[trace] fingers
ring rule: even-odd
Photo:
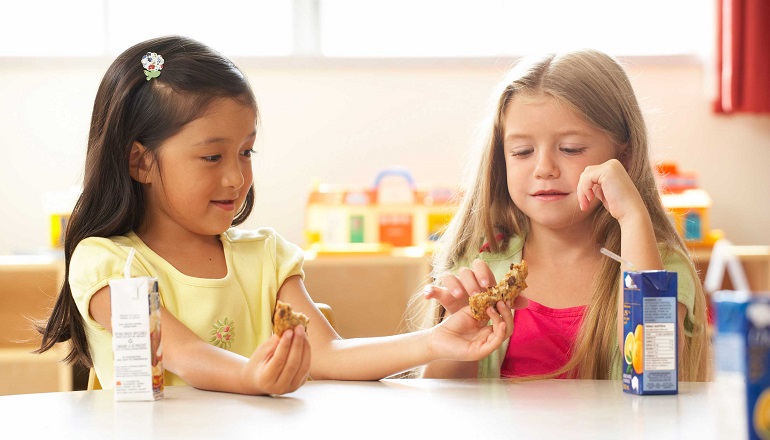
[[[480,287],[479,292],[480,291],[494,285],[495,283],[495,278],[493,273],[487,264],[483,260],[476,258],[472,263],[472,268],[479,287]]]
[[[449,291],[449,289],[435,285],[428,285],[423,288],[423,297],[426,299],[434,299],[438,300],[441,304],[445,306],[445,302],[450,301],[455,298]]]
[[[475,273],[472,269],[468,268],[462,268],[458,273],[459,279],[467,295],[471,295],[478,292],[482,291],[483,289],[480,285]]]
[[[591,207],[591,203],[596,197],[596,187],[601,191],[601,186],[599,182],[599,177],[595,174],[596,166],[587,166],[581,175],[578,184],[577,189],[579,206],[582,211],[586,211]]]
[[[291,340],[291,345],[286,362],[277,381],[281,384],[287,384],[289,390],[295,390],[307,380],[307,375],[310,365],[310,346],[303,326],[300,325],[294,328]]]
[[[483,260],[477,259],[472,262],[471,268],[463,268],[459,270],[457,275],[450,273],[446,273],[440,276],[438,280],[443,287],[432,285],[426,286],[423,291],[423,294],[426,299],[437,299],[441,304],[450,314],[456,312],[468,304],[468,297],[473,294],[484,290],[488,287],[495,284],[495,280],[494,275],[488,265]]]
[[[259,362],[260,366],[253,379],[266,394],[282,394],[294,391],[307,381],[310,364],[310,346],[303,327],[299,326],[294,329],[287,330],[280,336],[274,335],[257,349],[251,359]]]
[[[276,382],[276,386],[280,389],[285,389],[289,392],[295,390],[305,381],[309,367],[309,343],[303,326],[300,325],[291,330],[287,330],[282,336],[282,344],[286,340],[286,356]],[[281,343],[278,348],[281,349]]]
[[[453,296],[457,298],[468,296],[481,291],[490,286],[495,284],[495,278],[489,266],[482,259],[477,259],[472,262],[471,268],[461,268],[456,276],[450,273],[442,275],[439,279],[441,283],[449,292]]]
[[[605,201],[603,186],[608,179],[613,179],[618,170],[613,169],[617,166],[623,169],[619,162],[614,159],[598,165],[587,166],[581,174],[578,184],[577,190],[580,209],[584,211],[591,208],[591,202],[597,199],[604,203]]]
[[[500,323],[505,324],[506,329],[512,329],[513,315],[510,308],[502,301],[498,301],[494,308],[490,306],[486,310],[489,317],[492,322],[492,325],[496,332]]]
[[[273,335],[266,343],[259,347],[255,355],[271,345],[276,345],[271,355],[267,355],[264,361],[261,373],[266,383],[277,383],[290,352],[292,342],[293,330],[286,330],[281,336]]]
[[[446,274],[442,275],[439,279],[440,282],[451,296],[455,298],[461,298],[469,295],[459,277],[449,273]]]
[[[485,346],[491,347],[490,352],[500,345],[503,341],[511,336],[513,327],[513,315],[510,308],[503,301],[497,301],[496,308],[490,307],[487,308],[487,313],[491,321],[492,332],[486,339]]]
[[[252,355],[250,360],[261,363],[266,363],[266,361],[275,357],[276,351],[281,341],[281,337],[274,334],[265,342],[259,346],[256,351]]]
[[[503,339],[507,339],[512,335],[513,327],[513,314],[510,307],[499,301],[497,305],[497,310],[500,314],[499,316],[502,320],[505,326],[502,330],[504,331],[503,335]],[[524,299],[528,305],[528,300]],[[498,327],[497,322],[494,326]]]
[[[617,159],[611,159],[601,164],[587,166],[581,174],[576,191],[580,208],[584,211],[591,209],[597,205],[596,200],[600,201],[613,217],[619,220],[630,209],[646,210],[636,187],[625,168]]]
[[[598,200],[599,199],[603,204],[605,201],[605,199],[602,187],[602,186],[597,184],[592,186],[592,192]]]
[[[447,312],[451,314],[456,312],[464,306],[468,304],[468,296],[464,293],[458,298],[452,295],[448,289],[443,287],[432,285],[424,286],[423,293],[423,297],[426,299],[436,299]]]

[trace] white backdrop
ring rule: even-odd
[[[369,185],[382,168],[400,166],[410,169],[418,185],[457,184],[464,171],[465,154],[474,134],[475,125],[482,119],[491,91],[504,70],[504,63],[419,62],[415,61],[359,62],[347,65],[339,61],[322,65],[239,62],[249,77],[257,96],[262,116],[254,165],[258,202],[246,226],[270,225],[294,243],[305,244],[302,231],[304,202],[313,178],[323,182]],[[80,185],[90,113],[97,85],[110,60],[4,60],[0,60],[0,183],[3,201],[0,205],[0,254],[42,252],[48,248],[49,225],[43,200],[47,194]],[[639,60],[628,68],[649,123],[655,158],[677,161],[682,169],[699,172],[701,186],[712,196],[711,227],[723,229],[734,244],[770,244],[770,116],[717,116],[712,113],[704,67],[691,60],[642,64]]]

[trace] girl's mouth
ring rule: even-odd
[[[233,211],[235,208],[235,200],[215,200],[211,201],[211,203],[220,208],[226,211]]]
[[[552,190],[547,190],[545,191],[539,191],[533,194],[533,197],[540,200],[547,201],[559,200],[567,196],[569,194],[560,191]]]

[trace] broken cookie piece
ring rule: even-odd
[[[469,301],[471,308],[472,316],[479,321],[490,319],[485,310],[490,306],[494,307],[498,301],[509,301],[512,303],[515,299],[527,286],[525,279],[528,274],[528,267],[526,261],[522,260],[519,264],[511,264],[510,269],[497,284],[470,296]]]
[[[301,324],[307,331],[307,326],[309,319],[305,314],[298,312],[294,312],[289,304],[278,301],[277,300],[273,317],[273,332],[277,335],[282,335],[285,330],[292,329]]]

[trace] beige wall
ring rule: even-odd
[[[254,86],[262,114],[255,173],[258,196],[256,208],[246,226],[271,225],[293,242],[303,243],[302,228],[304,199],[312,180],[369,185],[380,169],[396,165],[410,168],[418,184],[452,184],[458,182],[464,170],[464,155],[493,87],[504,69],[503,62],[474,62],[464,66],[461,62],[374,62],[313,64],[245,61],[241,63]],[[86,137],[95,89],[109,61],[20,60],[0,60],[0,185],[3,202],[0,207],[0,254],[34,252],[47,249],[48,225],[42,200],[45,192],[62,190],[81,183]],[[711,217],[712,227],[726,230],[727,237],[737,244],[770,244],[770,116],[713,116],[702,65],[691,60],[653,64],[636,61],[628,69],[648,118],[655,157],[678,161],[682,169],[698,171],[701,184],[715,199]]]

